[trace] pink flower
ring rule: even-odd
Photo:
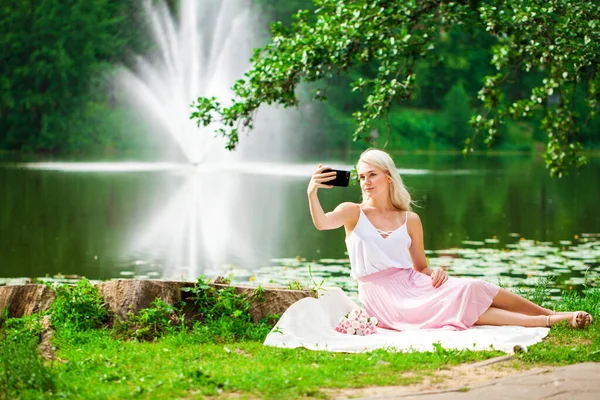
[[[370,317],[365,310],[359,309],[353,309],[344,317],[340,318],[335,330],[344,334],[365,335],[374,334],[376,331],[376,326],[379,322],[376,317]]]

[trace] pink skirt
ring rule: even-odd
[[[411,269],[390,268],[379,272],[359,278],[359,298],[368,314],[378,317],[379,323],[378,327],[395,330],[436,329],[462,330],[470,328],[489,307],[499,290],[498,286],[484,281],[470,278],[456,278],[450,277],[444,284],[437,288],[433,288],[431,277]]]

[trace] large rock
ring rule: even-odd
[[[47,286],[42,284],[28,284],[24,285],[4,286],[0,287],[0,313],[7,307],[8,309],[8,318],[18,318],[47,310],[52,302],[55,298],[55,294],[53,290]]]
[[[96,285],[109,309],[122,319],[126,319],[129,312],[136,314],[142,309],[148,308],[155,299],[159,298],[168,304],[174,305],[190,297],[189,292],[181,292],[182,287],[194,287],[194,282],[142,280],[115,280],[101,283]],[[253,300],[249,311],[253,321],[257,322],[268,315],[281,314],[290,306],[297,301],[306,297],[316,297],[311,290],[292,290],[280,288],[265,288],[262,296],[257,296]],[[252,286],[233,285],[237,293],[243,293],[249,296],[253,296],[257,288]],[[219,283],[208,284],[216,289],[229,287],[229,284]]]
[[[109,310],[117,315],[123,320],[127,319],[127,314],[130,312],[137,314],[141,309],[148,308],[153,301],[158,298],[162,300],[168,304],[173,305],[181,301],[181,288],[193,286],[192,282],[163,281],[147,280],[114,280],[95,284]]]
[[[154,300],[158,298],[171,305],[176,305],[182,300],[190,297],[190,293],[180,291],[184,287],[194,287],[194,282],[143,280],[115,280],[99,283],[95,285],[99,291],[108,309],[122,319],[127,320],[129,311],[136,314],[141,310],[149,307]],[[8,317],[20,317],[47,310],[55,297],[54,291],[45,285],[37,284],[20,285],[0,287],[0,311],[8,307]],[[281,314],[290,306],[297,301],[306,297],[316,297],[311,290],[292,290],[281,288],[265,288],[261,296],[253,296],[258,288],[253,286],[233,285],[237,293],[243,293],[252,298],[250,313],[253,321],[257,322],[268,315]],[[216,289],[230,287],[225,283],[217,283],[209,284]],[[197,312],[199,310],[190,310],[189,303],[185,314]]]

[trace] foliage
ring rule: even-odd
[[[33,315],[20,318],[9,318],[5,319],[3,324],[0,328],[7,337],[25,335],[34,338],[39,336],[42,330],[41,320],[42,316],[39,314],[33,314]]]
[[[433,352],[396,353],[383,350],[353,354],[297,349],[283,349],[264,346],[259,337],[249,340],[216,341],[202,329],[182,330],[168,330],[151,342],[121,340],[105,329],[75,331],[70,335],[55,335],[58,360],[45,367],[37,352],[39,315],[18,319],[8,319],[0,332],[0,397],[15,398],[43,397],[51,394],[58,397],[121,398],[136,396],[159,398],[229,395],[264,398],[293,398],[326,396],[325,389],[353,388],[371,386],[406,385],[422,381],[423,377],[462,363],[484,360],[501,354],[493,351],[478,352],[449,350],[437,345]],[[578,362],[600,361],[600,325],[596,322],[588,329],[576,330],[563,323],[553,327],[548,338],[517,355],[521,366],[566,364]],[[565,292],[555,305],[557,310],[583,309],[598,317],[600,310],[600,288],[587,288],[582,292]],[[150,313],[146,321],[160,322],[163,317]],[[153,308],[162,309],[166,316],[168,308],[158,302]],[[198,286],[208,283],[202,280]]]
[[[6,319],[0,330],[0,398],[16,398],[25,392],[40,393],[55,389],[55,375],[52,369],[45,366],[38,351],[39,337],[41,330],[40,317],[38,313],[28,317]]]
[[[303,286],[301,282],[298,279],[288,282],[287,287],[291,290],[309,290],[314,293],[315,297],[319,297],[319,292],[323,287],[326,280],[325,278],[321,278],[321,281],[316,280],[320,277],[316,277],[313,273],[312,266],[308,262],[307,267],[309,275],[309,285]]]
[[[25,391],[42,392],[53,390],[55,386],[55,376],[49,368],[45,367],[37,348],[38,344],[35,338],[28,335],[22,335],[12,336],[8,338],[2,333],[0,333],[0,398],[16,398]]]
[[[311,264],[308,264],[308,269],[310,281],[311,281],[311,285],[310,290],[314,293],[317,298],[319,294],[319,292],[323,287],[325,280],[324,278],[320,280],[320,282],[317,281],[313,275],[312,267]]]
[[[188,290],[190,294],[187,300],[193,302],[188,306],[184,300],[181,304],[170,305],[158,298],[153,301],[149,307],[141,310],[136,314],[130,312],[126,321],[115,319],[112,332],[116,337],[127,339],[132,338],[144,341],[153,341],[167,333],[181,331],[196,330],[215,340],[263,339],[272,327],[274,320],[279,319],[276,315],[268,317],[254,324],[249,313],[252,302],[264,300],[264,288],[256,288],[251,296],[237,292],[236,288],[228,285],[217,289],[200,277],[196,285]],[[52,285],[56,293],[56,298],[48,312],[59,336],[71,340],[79,333],[102,326],[108,322],[110,316],[97,289],[87,279],[83,279],[74,286],[56,283]],[[194,318],[186,319],[191,314]]]
[[[600,317],[600,289],[590,287],[586,287],[582,292],[572,291],[563,291],[560,301],[557,303],[556,308],[559,311],[583,310],[588,312],[596,318]]]
[[[300,9],[305,9],[314,10],[315,6],[311,0],[288,0],[284,2],[277,0],[253,0],[260,8],[262,13],[266,14],[269,21],[280,21],[286,26],[292,24],[292,16]]]
[[[153,340],[167,332],[171,332],[177,330],[182,324],[183,319],[181,314],[177,308],[168,304],[157,297],[151,304],[150,307],[140,310],[138,314],[128,313],[128,319],[125,321],[116,320],[112,330],[117,336],[127,338],[132,337],[139,340]]]
[[[310,351],[305,349],[283,349],[264,346],[262,340],[215,342],[202,330],[178,331],[169,332],[152,342],[123,341],[117,339],[105,330],[92,330],[77,333],[81,338],[74,337],[60,343],[57,356],[62,360],[55,367],[61,378],[54,393],[65,396],[122,398],[133,394],[155,398],[177,398],[193,396],[226,396],[232,394],[243,397],[272,398],[286,398],[319,397],[332,392],[323,390],[375,386],[406,385],[419,382],[426,376],[458,364],[483,360],[499,355],[497,351],[476,352],[449,350],[437,345],[433,352],[397,353],[382,350],[355,354]],[[548,338],[516,356],[521,361],[517,366],[566,364],[576,362],[599,361],[600,349],[600,324],[596,323],[587,330],[575,330],[564,324],[553,327]],[[576,308],[588,310],[596,317],[600,290],[595,288],[584,294],[566,291],[556,305],[558,310],[574,307],[572,301],[580,302]]]
[[[70,131],[69,119],[73,114],[82,113],[97,99],[98,83],[93,78],[112,68],[109,63],[125,61],[127,55],[125,49],[140,49],[144,40],[136,32],[138,25],[132,18],[136,1],[130,0],[71,0],[59,2],[51,0],[3,0],[0,16],[0,103],[0,147],[11,150],[40,151],[55,151],[66,148],[65,144],[80,140],[88,140],[83,132]],[[104,103],[111,103],[105,98]]]
[[[297,280],[290,281],[288,284],[288,288],[291,290],[304,290],[304,288],[300,282],[296,279]]]
[[[468,96],[463,85],[459,82],[452,86],[449,92],[444,96],[443,101],[442,117],[444,122],[444,130],[440,132],[440,136],[450,143],[459,146],[464,141],[464,137],[469,136],[469,132],[472,131],[468,123],[471,113]]]
[[[542,28],[552,33],[541,42],[535,30],[514,30],[528,24],[515,26],[510,17],[521,18],[509,7],[503,16],[484,11],[491,7],[519,6],[525,2],[462,1],[453,3],[429,0],[424,2],[374,1],[253,0],[264,22],[275,21],[273,42],[256,52],[257,67],[239,85],[254,96],[246,106],[231,111],[226,119],[235,122],[221,132],[227,135],[251,120],[233,118],[248,112],[251,118],[260,103],[277,103],[289,106],[315,98],[329,100],[323,108],[311,108],[310,116],[301,122],[304,151],[357,151],[374,144],[400,150],[458,150],[464,146],[465,137],[470,137],[469,148],[479,148],[479,136],[469,128],[445,130],[429,119],[445,119],[444,99],[458,82],[462,83],[469,103],[461,108],[474,110],[479,89],[486,76],[511,72],[497,89],[501,95],[491,111],[486,108],[473,122],[478,131],[490,135],[488,123],[493,123],[493,141],[503,149],[531,149],[530,134],[549,143],[548,151],[558,155],[558,163],[583,162],[567,150],[598,146],[600,121],[591,117],[590,107],[597,107],[595,67],[581,67],[579,81],[570,70],[566,81],[557,65],[569,67],[579,51],[589,51],[581,57],[593,61],[597,47],[593,34],[588,44],[581,32],[597,32],[596,16],[585,3],[575,8],[564,2],[567,13],[547,17],[560,24],[573,16],[567,30],[555,31],[549,23]],[[4,11],[0,19],[0,150],[81,154],[88,156],[107,155],[139,149],[157,151],[146,133],[148,121],[135,121],[121,103],[113,77],[122,64],[130,64],[130,54],[151,51],[151,38],[141,33],[145,23],[136,0],[69,0],[65,2],[3,0]],[[525,99],[549,77],[565,85],[532,110],[526,123],[502,127],[502,120],[516,115],[505,112],[516,99]],[[529,71],[506,64],[498,69],[488,61],[505,46],[510,53],[525,48],[524,56],[535,61]],[[552,141],[532,128],[544,124],[547,133],[556,119],[560,119],[558,141]],[[536,57],[555,36],[571,42],[554,45],[551,56],[539,63]],[[571,111],[546,120],[545,115],[558,108],[554,103],[561,98],[571,105]],[[356,130],[356,120],[363,129],[359,136],[370,143],[348,141],[348,132]],[[542,6],[539,0],[518,11],[530,17]],[[455,114],[451,127],[465,126],[465,113]],[[486,31],[489,22],[498,19],[505,30]],[[221,119],[213,102],[199,102]],[[573,124],[573,133],[564,144],[562,132]],[[522,37],[538,40],[540,49],[526,44]],[[178,1],[168,0],[168,8],[177,10]],[[286,78],[285,70],[294,66],[296,73]],[[554,168],[553,156],[547,156],[549,168]],[[379,140],[372,142],[372,132],[379,132]],[[416,107],[420,114],[405,119]],[[300,7],[309,10],[292,17]],[[494,97],[491,89],[481,96]],[[589,20],[576,19],[584,13]],[[299,82],[310,83],[299,88]]]
[[[0,329],[3,327],[8,318],[8,306],[5,306],[0,313]]]
[[[440,118],[440,114],[429,110],[413,109],[406,109],[402,110],[394,110],[388,115],[386,124],[391,130],[390,134],[386,137],[382,137],[377,140],[377,144],[381,145],[387,143],[390,149],[395,149],[403,151],[420,150],[438,150],[450,148],[448,139],[448,135],[444,135],[445,122]],[[388,128],[379,123],[378,132],[384,132]]]
[[[579,167],[587,161],[580,153],[582,148],[577,133],[598,110],[598,89],[600,78],[597,73],[600,51],[600,10],[596,1],[536,0],[500,3],[494,2],[484,2],[480,8],[481,17],[487,31],[500,37],[492,62],[499,72],[487,78],[479,95],[484,104],[487,112],[482,116],[475,117],[472,122],[477,129],[488,131],[487,141],[492,141],[497,132],[498,122],[509,116],[516,118],[526,117],[537,111],[542,113],[542,125],[548,136],[545,159],[552,175],[562,176],[570,166]],[[502,84],[516,74],[543,69],[545,78],[526,95],[518,99],[506,99],[502,90]],[[580,85],[588,94],[586,115],[580,115],[574,110],[575,92]]]
[[[287,107],[298,106],[297,86],[303,82],[331,81],[337,74],[350,75],[366,65],[374,76],[360,76],[351,83],[353,90],[363,92],[365,96],[362,110],[355,111],[356,129],[352,138],[368,140],[375,120],[386,115],[393,103],[408,101],[415,89],[416,65],[419,60],[438,60],[437,44],[445,33],[457,27],[467,26],[486,30],[496,41],[492,63],[499,73],[486,77],[479,95],[487,112],[472,119],[476,134],[467,139],[465,152],[471,151],[477,134],[486,131],[486,144],[492,145],[499,132],[498,126],[505,118],[524,116],[543,107],[541,124],[547,133],[546,164],[552,175],[561,176],[571,167],[579,167],[585,163],[577,136],[580,123],[572,108],[575,90],[578,84],[586,86],[588,117],[593,117],[597,107],[598,78],[595,72],[600,52],[599,8],[591,1],[558,0],[449,2],[441,0],[408,1],[390,0],[356,1],[315,0],[316,12],[298,11],[290,28],[279,22],[272,25],[273,40],[255,52],[252,58],[253,68],[233,86],[234,102],[224,107],[217,98],[198,98],[192,117],[205,126],[217,121],[224,125],[216,131],[229,139],[227,148],[232,149],[238,144],[240,130],[252,129],[256,112],[261,104],[277,104]],[[504,96],[503,91],[515,73],[544,76],[542,82],[512,98]],[[327,88],[314,89],[313,100],[327,99]],[[512,105],[507,107],[503,105],[506,100]]]
[[[264,338],[271,328],[273,319],[277,319],[277,316],[268,317],[257,324],[253,324],[250,312],[250,308],[253,302],[264,301],[264,289],[260,287],[256,288],[251,295],[243,292],[238,292],[235,287],[229,285],[229,280],[219,281],[227,286],[221,287],[214,287],[201,275],[193,288],[181,288],[190,294],[187,300],[191,301],[193,308],[199,312],[201,321],[193,325],[195,330],[202,330],[206,333],[211,333],[214,337],[227,340],[238,339],[257,339]]]
[[[566,322],[555,325],[550,332],[550,336],[540,343],[530,347],[527,352],[519,354],[520,359],[529,363],[555,364],[570,364],[584,362],[600,362],[600,325],[597,321],[600,316],[600,288],[588,288],[581,292],[573,291],[563,291],[560,299],[549,306],[559,311],[587,311],[594,317],[594,323],[588,328],[580,330],[574,329]]]
[[[551,300],[550,288],[555,284],[556,278],[552,276],[547,277],[542,277],[537,280],[535,284],[532,288],[520,288],[514,291],[522,297],[544,307],[551,308],[555,307],[555,303]]]
[[[51,316],[52,324],[59,329],[63,328],[69,330],[75,331],[96,328],[108,321],[109,312],[104,305],[103,300],[100,294],[93,284],[88,279],[82,279],[74,286],[66,284],[55,283],[51,287],[55,290],[56,298],[51,305],[49,312]]]

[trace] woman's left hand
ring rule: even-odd
[[[443,269],[439,268],[433,271],[431,275],[432,281],[432,285],[434,288],[438,288],[448,280],[448,274]]]

